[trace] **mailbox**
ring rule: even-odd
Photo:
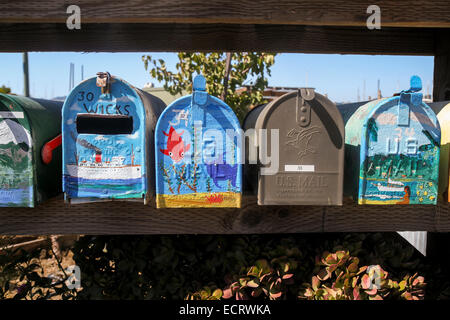
[[[341,115],[333,102],[316,92],[311,88],[302,88],[284,95],[266,105],[256,107],[249,112],[244,122],[244,129],[250,140],[246,149],[247,165],[245,176],[251,180],[249,185],[257,181],[258,205],[342,205],[344,146],[344,125]],[[254,147],[257,147],[259,156],[256,162]],[[254,128],[254,133],[248,131]]]
[[[82,82],[73,89],[64,102],[63,111],[62,133],[63,137],[63,188],[65,199],[71,203],[114,200],[114,199],[142,201],[146,203],[152,198],[154,189],[154,130],[158,117],[166,105],[159,99],[132,86],[119,78],[111,76],[107,73],[99,72],[97,76]]]
[[[448,190],[450,169],[449,171],[450,141],[450,103],[447,103],[441,110],[437,115],[438,120],[441,127],[441,145],[440,156],[439,179],[439,194],[443,196],[443,198],[446,202],[450,202],[450,196]]]
[[[346,124],[346,134],[345,138],[346,148],[346,192],[358,199],[358,204],[435,204],[437,196],[440,147],[440,127],[436,116],[429,106],[422,102],[421,81],[419,77],[412,76],[410,89],[403,91],[397,96],[373,101],[359,107]]]
[[[184,207],[240,207],[242,188],[242,132],[238,119],[230,107],[222,101],[206,93],[206,81],[203,76],[199,75],[194,78],[193,85],[193,93],[178,99],[168,106],[159,118],[156,129],[156,182],[157,208]]]
[[[0,94],[0,207],[34,207],[39,203],[61,192],[61,112],[62,102],[44,100],[4,94]]]

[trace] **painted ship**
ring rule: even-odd
[[[379,183],[376,185],[378,190],[381,192],[403,192],[405,184],[399,181],[395,181],[388,178],[388,182],[387,185],[383,185],[380,183]]]
[[[392,167],[390,167],[389,170],[388,174],[387,185],[383,185],[379,182],[376,186],[379,191],[382,192],[403,192],[404,190],[405,184],[400,181],[396,181],[391,179],[390,176]]]
[[[132,160],[132,163],[128,165],[124,165],[125,157],[123,156],[114,156],[108,161],[101,161],[101,156],[96,155],[95,161],[82,160],[76,164],[70,164],[66,165],[67,173],[72,177],[87,179],[95,179],[102,180],[106,179],[111,180],[118,180],[137,179],[142,177],[141,165],[135,165]]]

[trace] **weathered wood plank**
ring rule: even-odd
[[[446,30],[435,33],[435,47],[434,70],[433,93],[433,101],[439,101],[450,100],[450,31]]]
[[[7,22],[65,22],[68,16],[66,12],[67,7],[72,4],[78,5],[81,10],[82,23],[207,23],[260,24],[290,24],[324,26],[366,26],[368,5],[375,4],[380,7],[382,27],[450,27],[450,8],[446,0],[397,1],[387,0],[381,0],[374,3],[363,0],[335,0],[331,1],[323,0],[265,0],[261,1],[243,0],[213,0],[209,1],[187,0],[157,0],[149,1],[135,0],[123,1],[91,0],[79,0],[75,2],[59,1],[17,0],[12,1],[0,0],[0,21]]]
[[[370,232],[375,231],[379,232],[398,231],[432,231],[436,230],[436,213],[437,207],[433,205],[359,205],[354,201],[347,199],[342,207],[333,206],[326,209],[326,214],[324,222],[324,231],[341,232]],[[449,208],[445,206],[445,212]],[[448,225],[443,228],[448,228]]]
[[[436,206],[380,206],[358,205],[350,199],[346,198],[343,206],[257,206],[255,196],[245,196],[242,209],[158,209],[138,203],[117,201],[91,204],[66,205],[60,197],[52,199],[34,209],[24,208],[0,208],[0,234],[22,235],[27,234],[237,234],[327,232],[423,231],[450,232],[450,205],[441,203]]]
[[[257,207],[255,197],[246,197],[241,209],[156,209],[152,206],[145,206],[141,203],[119,201],[88,204],[66,205],[61,198],[52,199],[34,209],[20,208],[0,208],[0,234],[146,234],[213,234],[270,233],[317,232],[322,231],[322,207],[299,207],[295,208],[283,207]]]
[[[216,24],[208,25],[176,24],[86,24],[79,30],[68,30],[64,24],[20,24],[0,24],[0,52],[45,51],[121,51],[125,52],[148,51],[259,51],[317,53],[366,54],[434,55],[434,29],[387,28],[371,31],[365,28],[347,27],[323,27],[280,25],[238,25]]]

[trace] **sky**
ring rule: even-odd
[[[419,75],[422,80],[424,93],[432,93],[433,73],[433,57],[413,56],[314,54],[283,53],[276,56],[268,81],[270,86],[305,87],[314,87],[320,94],[327,94],[329,98],[335,102],[356,102],[358,97],[358,89],[361,100],[368,100],[369,96],[375,99],[377,92],[377,81],[380,80],[380,87],[383,96],[389,96],[401,90],[409,88],[409,78],[413,75]],[[177,59],[176,53],[90,53],[68,52],[30,52],[29,57],[30,91],[31,97],[50,99],[54,97],[67,95],[69,91],[69,77],[70,63],[75,63],[75,85],[81,81],[81,66],[83,65],[85,79],[94,76],[99,71],[107,71],[114,75],[122,78],[137,87],[141,88],[147,83],[152,82],[157,87],[162,86],[145,69],[141,57],[148,54],[155,58],[164,60],[169,70],[174,70]],[[12,88],[13,93],[23,94],[22,53],[0,53],[0,86],[5,85]]]

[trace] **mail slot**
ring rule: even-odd
[[[435,114],[429,106],[422,102],[422,94],[419,92],[422,88],[421,78],[413,75],[410,82],[410,88],[393,97],[376,100],[363,105],[351,116],[346,124],[346,179],[345,192],[357,199],[359,204],[435,204],[438,190],[440,144],[441,136],[439,123]]]
[[[34,207],[39,203],[61,192],[61,112],[62,102],[28,98],[14,95],[0,94],[0,207]]]
[[[180,98],[169,105],[162,114],[158,121],[156,129],[156,146],[155,153],[156,157],[157,183],[156,188],[158,208],[183,207],[240,207],[241,203],[242,183],[242,132],[238,119],[230,107],[226,103],[206,93],[206,79],[200,75],[194,78],[193,85],[193,93]]]
[[[247,180],[251,180],[249,185],[253,185],[257,180],[257,192],[259,205],[342,205],[344,146],[344,125],[341,115],[333,102],[322,95],[315,92],[313,88],[303,88],[284,95],[266,105],[256,107],[249,112],[244,122],[244,129],[249,139],[246,150],[247,163],[245,176]],[[255,146],[258,150],[258,160],[255,159],[256,155]],[[255,129],[253,135],[248,129]]]
[[[153,197],[155,184],[154,173],[154,130],[158,117],[166,106],[160,99],[147,93],[108,73],[100,72],[97,76],[82,82],[71,91],[64,104],[62,129],[63,133],[63,188],[65,199],[71,203],[98,201],[108,201],[116,199],[148,202]]]
[[[438,120],[441,127],[441,145],[440,156],[439,179],[439,195],[441,195],[446,202],[450,202],[450,196],[448,190],[450,169],[449,171],[450,149],[450,103],[447,103],[441,110],[437,115]]]

